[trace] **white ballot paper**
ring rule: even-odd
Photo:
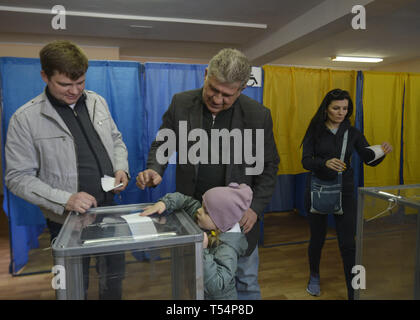
[[[116,186],[114,186],[115,182],[115,179],[116,178],[105,175],[101,179],[101,183],[102,189],[106,192],[110,191],[123,185],[122,183],[121,183]]]
[[[382,145],[372,145],[374,146],[365,147],[372,150],[375,154],[375,158],[369,162],[367,163],[369,164],[384,156],[384,152],[381,146]]]
[[[158,237],[158,234],[156,228],[151,218],[146,216],[139,216],[139,212],[131,214],[121,216],[127,223],[134,239],[139,240],[146,238]]]

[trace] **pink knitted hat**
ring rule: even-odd
[[[246,210],[250,207],[253,193],[250,187],[245,184],[230,183],[227,187],[216,187],[211,189],[204,193],[203,198],[203,204],[207,212],[219,230],[225,232],[232,228],[243,216]]]

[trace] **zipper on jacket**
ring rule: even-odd
[[[95,98],[93,110],[92,123],[93,124],[96,122],[94,121],[95,119],[96,104],[96,99]]]
[[[74,148],[74,152],[76,165],[76,173],[77,171],[76,180],[76,193],[78,193],[80,188],[79,187],[79,173],[78,158],[76,144],[73,136],[72,139]]]

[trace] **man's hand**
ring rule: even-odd
[[[128,183],[129,180],[126,172],[122,170],[119,170],[115,172],[115,186],[121,183],[124,185],[120,187],[112,190],[112,191],[117,194],[122,191],[127,187]]]
[[[97,207],[97,202],[95,198],[89,194],[85,192],[79,192],[77,193],[72,195],[69,199],[65,206],[65,209],[69,211],[75,211],[81,213],[85,213],[89,208],[93,207]]]
[[[240,225],[243,229],[243,231],[245,234],[249,232],[253,227],[256,222],[258,217],[254,210],[250,208],[245,212],[245,213],[241,220],[239,222]]]
[[[139,188],[143,190],[147,187],[152,187],[156,186],[160,184],[162,180],[162,178],[157,172],[152,169],[146,169],[146,170],[139,173],[136,179],[136,184]]]

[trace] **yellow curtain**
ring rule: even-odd
[[[297,174],[305,172],[301,164],[301,158],[302,150],[300,146],[304,135],[311,119],[314,115],[326,93],[335,88],[340,88],[349,91],[355,105],[356,80],[357,76],[356,71],[341,71],[326,69],[317,69],[271,66],[264,66],[264,80],[263,103],[271,110],[273,121],[273,131],[280,158],[278,174]]]
[[[417,148],[420,140],[420,131],[418,127],[420,122],[420,74],[408,74],[406,85],[404,104],[403,143],[403,168],[404,184],[420,184],[420,153]]]
[[[363,105],[364,134],[371,145],[380,144],[386,141],[390,143],[393,147],[393,152],[387,155],[384,161],[376,167],[364,166],[364,187],[374,186],[399,185],[401,131],[402,111],[404,84],[404,79],[406,75],[398,73],[368,72],[364,72]]]

